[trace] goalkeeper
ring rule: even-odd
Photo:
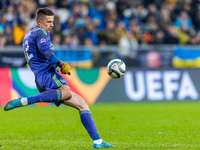
[[[34,103],[43,102],[54,102],[57,107],[62,103],[69,106],[76,108],[80,112],[80,116],[82,124],[83,124],[93,141],[93,148],[103,148],[114,147],[101,139],[97,131],[96,126],[91,115],[89,107],[83,98],[78,95],[70,90],[66,81],[59,73],[56,67],[60,67],[61,74],[70,74],[70,66],[66,63],[64,63],[55,56],[52,50],[53,46],[50,40],[50,32],[53,26],[54,18],[54,13],[50,9],[46,8],[38,8],[36,15],[36,21],[37,25],[30,30],[25,36],[23,40],[23,47],[25,56],[30,67],[35,76],[35,82],[40,94],[34,96],[28,97],[23,97],[9,101],[4,107],[4,110],[7,111],[15,108],[29,105]]]

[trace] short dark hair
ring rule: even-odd
[[[53,11],[49,10],[51,9],[45,8],[38,8],[36,14],[36,23],[39,19],[42,20],[43,20],[45,16],[53,16],[54,15]]]

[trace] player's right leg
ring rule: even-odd
[[[72,95],[71,99],[64,101],[63,104],[76,108],[79,112],[81,120],[82,123],[85,128],[92,139],[94,144],[93,143],[93,148],[106,148],[113,147],[115,146],[111,145],[100,138],[99,134],[98,134],[96,126],[91,114],[90,110],[88,105],[82,97],[77,94],[71,91]],[[62,92],[64,97],[64,91],[68,91],[69,89],[68,87],[64,86],[63,86],[59,88]]]

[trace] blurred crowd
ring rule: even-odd
[[[125,46],[134,49],[141,44],[200,44],[200,0],[1,0],[0,5],[0,47],[14,45],[20,45],[25,34],[29,30],[36,24],[35,19],[35,15],[37,8],[44,7],[50,8],[55,14],[55,18],[54,27],[51,36],[52,43],[55,45],[66,45],[72,47],[76,47],[82,45],[90,46],[95,45],[116,45]],[[121,52],[126,54],[126,51]]]

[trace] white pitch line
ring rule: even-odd
[[[90,143],[88,142],[83,142],[69,141],[63,141],[49,140],[39,140],[39,142],[49,143],[53,142],[58,143]],[[140,144],[145,145],[153,145],[156,143],[123,143],[119,142],[121,143],[111,142],[111,144],[118,145],[120,144],[121,146],[121,144],[126,145],[130,144],[135,145],[142,145]],[[2,142],[7,142],[7,141],[11,142],[15,141],[13,142],[23,142],[21,143],[26,142],[30,141],[28,140],[0,140]],[[165,144],[170,145],[176,145],[174,146],[183,145],[187,145],[189,144],[174,143],[175,144],[167,143],[159,143],[158,146],[163,145],[167,145]]]

